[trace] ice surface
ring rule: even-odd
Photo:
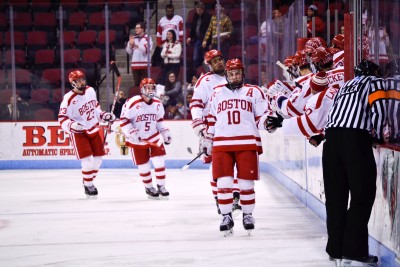
[[[326,234],[325,224],[301,203],[270,177],[263,175],[262,179],[256,183],[256,208],[254,214],[257,226],[250,237],[242,227],[241,215],[235,218],[234,236],[225,238],[219,231],[220,217],[217,213],[209,182],[209,174],[207,170],[167,170],[167,188],[171,194],[169,200],[148,200],[136,169],[101,169],[95,183],[99,191],[98,200],[89,200],[84,196],[79,170],[0,170],[0,266],[194,266],[244,267],[265,266],[313,266],[318,267],[333,266],[325,252]]]

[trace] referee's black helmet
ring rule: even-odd
[[[376,64],[373,62],[367,60],[363,60],[354,68],[355,76],[371,76],[382,77],[382,71],[380,67]]]

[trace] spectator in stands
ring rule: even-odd
[[[176,79],[176,77],[175,73],[171,72],[167,75],[168,79],[165,83],[165,89],[164,93],[161,97],[165,108],[168,107],[169,103],[174,100],[175,106],[177,102],[182,100],[182,83]]]
[[[179,114],[180,112],[183,116],[183,119],[189,119],[191,120],[192,118],[190,110],[190,102],[193,96],[193,92],[187,92],[186,99],[186,107],[185,104],[183,101],[179,101],[176,105],[178,108]],[[184,117],[185,113],[186,111],[186,117]]]
[[[129,40],[126,47],[127,54],[132,54],[131,67],[133,77],[135,86],[139,86],[141,80],[147,77],[147,68],[148,64],[152,64],[148,60],[148,55],[152,48],[152,41],[151,37],[149,38],[145,31],[145,24],[142,22],[137,22],[135,28],[135,34],[130,34]]]
[[[180,113],[178,109],[177,102],[176,100],[171,98],[171,99],[168,100],[165,108],[165,112],[164,119],[172,120],[183,119],[183,114]]]
[[[315,20],[315,36],[324,37],[325,29],[325,24],[321,17],[318,14],[318,9],[315,5],[311,5],[308,7],[307,14],[307,28],[308,36],[309,38],[313,37],[312,34],[312,18],[316,19]]]
[[[198,79],[196,75],[193,75],[192,78],[191,83],[187,85],[187,92],[189,93],[193,93],[194,89]]]
[[[195,69],[202,65],[204,57],[204,51],[202,45],[203,40],[211,20],[211,16],[205,11],[205,7],[203,3],[199,1],[196,5],[195,9],[196,13],[194,14],[193,19],[190,30],[190,34],[186,41],[188,45],[192,44],[194,46],[193,57],[193,68]]]
[[[160,83],[163,84],[165,83],[165,78],[167,73],[171,72],[175,73],[175,77],[179,75],[180,67],[180,60],[182,52],[182,46],[180,42],[176,40],[176,34],[174,30],[168,30],[167,35],[167,41],[163,43],[162,47],[161,56],[164,60],[162,67],[163,71],[162,77],[161,78]]]
[[[218,49],[218,30],[217,28],[219,24],[219,29],[220,49],[219,49],[223,55],[224,58],[228,58],[228,53],[230,45],[230,37],[233,33],[232,20],[226,15],[225,15],[223,6],[217,4],[215,8],[216,8],[216,14],[212,16],[209,26],[203,40],[202,47],[206,49],[207,45],[209,50],[214,49]],[[218,9],[220,17],[219,23],[217,21]]]
[[[125,103],[127,99],[126,100],[125,95],[123,91],[119,90],[117,95],[117,99],[114,107],[113,114],[117,117],[115,118],[120,118],[120,114],[121,114],[122,107]],[[110,110],[112,110],[112,106],[111,104]]]
[[[20,121],[21,120],[26,120],[28,116],[28,105],[25,101],[24,103],[21,98],[17,95],[16,94],[17,101],[14,101],[14,97],[12,96],[11,96],[9,104],[5,104],[0,106],[0,120],[3,121],[12,121],[13,119],[14,106],[16,103],[16,119]]]
[[[157,44],[160,48],[167,39],[167,34],[168,30],[174,30],[176,34],[176,36],[179,36],[179,41],[182,42],[183,40],[183,19],[181,16],[177,15],[174,14],[174,6],[171,4],[167,4],[166,7],[166,16],[163,16],[160,20],[157,27]]]

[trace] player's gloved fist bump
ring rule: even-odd
[[[102,114],[101,112],[101,119],[106,122],[112,122],[116,120],[116,116],[112,113],[107,112],[103,112]]]
[[[70,125],[70,131],[73,133],[82,133],[85,129],[82,125],[76,122],[72,122]]]
[[[194,131],[197,136],[200,137],[204,136],[205,125],[202,119],[197,119],[193,120],[192,124],[191,124]]]
[[[200,138],[200,152],[204,152],[205,154],[209,156],[212,155],[213,141],[213,136],[208,134]]]
[[[172,142],[172,138],[170,132],[170,130],[168,129],[162,129],[161,131],[162,137],[163,135],[164,142],[167,146],[168,145]]]
[[[140,142],[139,131],[139,130],[134,128],[130,130],[129,133],[128,139],[135,143],[139,143]]]

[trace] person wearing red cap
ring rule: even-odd
[[[326,125],[328,114],[332,106],[334,97],[338,91],[338,87],[329,87],[327,73],[322,71],[313,76],[310,81],[310,85],[312,96],[307,102],[305,108],[305,112],[300,116],[285,120],[283,125],[285,133],[289,134],[301,134],[308,138],[311,145],[318,146],[324,138],[323,130]]]

